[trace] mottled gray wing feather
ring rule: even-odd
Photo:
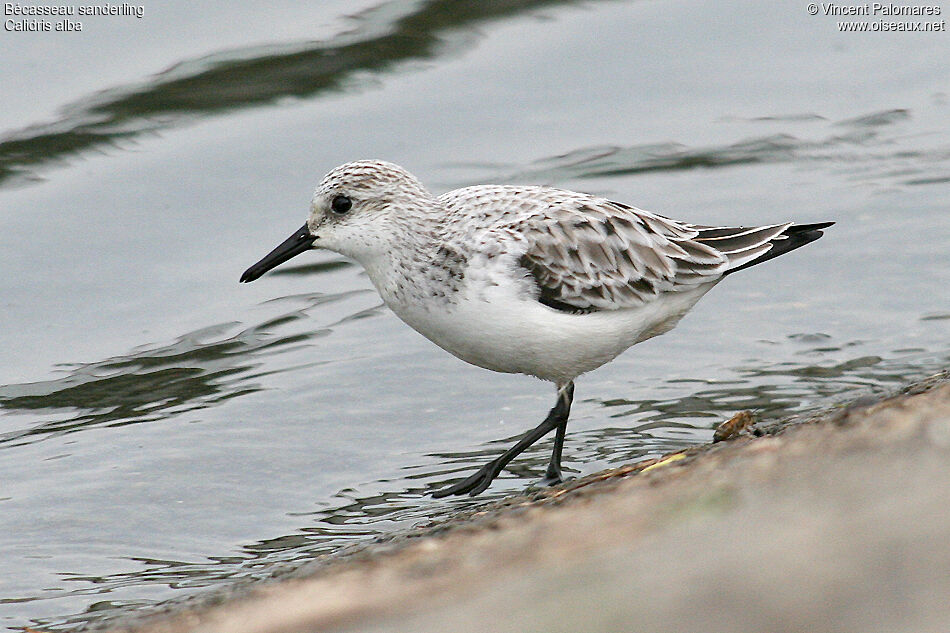
[[[559,206],[534,216],[521,228],[529,245],[519,262],[533,277],[539,289],[539,301],[554,308],[579,313],[637,307],[651,301],[663,292],[674,292],[716,281],[729,270],[757,258],[770,249],[772,241],[788,227],[789,223],[768,226],[724,228],[686,224],[617,203],[596,199],[588,204]]]

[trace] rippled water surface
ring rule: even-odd
[[[466,2],[444,1],[277,3],[260,9],[223,3],[145,5],[144,18],[88,18],[80,34],[1,32],[3,103],[0,119],[0,627],[58,629],[109,618],[231,580],[267,576],[291,564],[523,489],[540,478],[551,441],[527,451],[480,499],[434,500],[425,493],[474,469],[540,420],[555,399],[550,384],[468,367],[420,337],[385,310],[359,266],[328,252],[303,256],[252,285],[238,285],[237,276],[304,221],[311,189],[327,170],[350,159],[380,157],[405,165],[436,191],[482,182],[550,184],[593,192],[696,223],[838,222],[818,244],[728,279],[702,300],[671,334],[646,342],[580,380],[563,460],[570,473],[584,474],[710,439],[715,424],[742,408],[772,419],[887,390],[950,364],[950,40],[947,33],[838,33],[834,17],[812,16],[798,3],[589,2]]]

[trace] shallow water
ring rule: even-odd
[[[424,494],[477,467],[541,418],[554,401],[552,387],[526,377],[498,375],[465,365],[419,337],[384,308],[359,267],[329,252],[304,256],[251,285],[237,285],[239,274],[304,221],[310,192],[323,173],[346,160],[378,156],[405,165],[436,191],[482,182],[544,183],[584,190],[699,223],[837,220],[820,243],[720,283],[670,334],[647,342],[579,381],[563,462],[571,473],[584,474],[709,439],[718,421],[748,407],[769,419],[812,410],[926,375],[950,362],[950,132],[950,41],[946,33],[838,33],[833,18],[748,1],[713,7],[686,2],[460,2],[320,3],[320,10],[280,4],[263,9],[172,3],[147,8],[143,19],[89,18],[84,33],[0,33],[5,106],[0,113],[0,263],[0,626],[56,628],[105,619],[233,579],[268,576],[288,565],[523,489],[543,473],[550,442],[528,451],[480,499],[435,500]]]

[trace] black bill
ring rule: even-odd
[[[254,281],[270,270],[284,262],[304,252],[313,248],[314,237],[310,232],[308,227],[305,223],[302,227],[263,258],[245,271],[240,278],[241,283]]]

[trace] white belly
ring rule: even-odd
[[[455,302],[435,302],[427,305],[387,303],[402,320],[439,346],[466,362],[494,371],[525,374],[562,384],[611,360],[635,343],[669,331],[714,283],[686,291],[663,294],[656,300],[641,307],[576,315],[558,311],[504,287],[460,295]]]

